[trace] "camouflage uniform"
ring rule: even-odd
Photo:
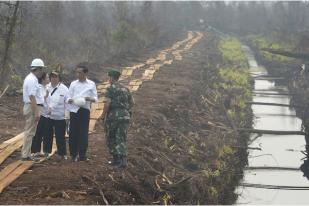
[[[117,82],[113,82],[111,86],[107,90],[105,97],[110,100],[110,105],[107,114],[105,124],[107,143],[109,150],[110,154],[114,155],[127,156],[127,148],[126,144],[127,132],[129,126],[129,122],[131,118],[132,112],[131,110],[133,105],[133,98],[128,88],[124,87],[124,86]]]

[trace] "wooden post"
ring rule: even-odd
[[[301,106],[297,105],[284,104],[274,103],[260,102],[247,102],[247,104],[258,105],[265,105],[274,106],[289,107],[299,107]]]

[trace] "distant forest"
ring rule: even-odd
[[[82,61],[102,64],[110,58],[120,58],[128,54],[134,54],[146,48],[155,48],[163,45],[165,41],[176,38],[188,30],[203,30],[211,28],[227,34],[244,36],[253,34],[266,35],[271,34],[284,41],[290,41],[299,42],[299,47],[306,47],[309,25],[309,2],[180,2],[136,2],[132,1],[126,2],[9,2],[0,2],[0,89],[10,80],[15,80],[24,75],[28,72],[27,68],[33,57],[40,57],[51,67],[56,67],[61,64],[72,65]]]

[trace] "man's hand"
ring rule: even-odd
[[[71,100],[70,98],[68,101],[68,104],[72,104],[73,102],[72,98]]]
[[[48,113],[46,114],[51,115],[51,111],[52,111],[50,107],[48,109]]]
[[[38,110],[36,110],[34,117],[35,115],[35,121],[38,122],[40,118],[40,114]]]
[[[49,90],[46,90],[46,94],[44,98],[46,99],[49,95]]]

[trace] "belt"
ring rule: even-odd
[[[41,104],[37,104],[37,106],[42,106],[43,107],[45,105]],[[31,102],[27,103],[29,102],[23,104],[31,104]]]

